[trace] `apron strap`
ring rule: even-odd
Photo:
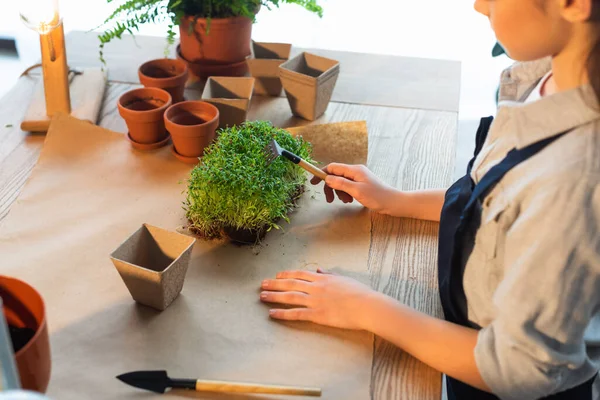
[[[487,195],[504,176],[508,172],[517,165],[533,156],[542,150],[551,143],[567,133],[562,131],[562,133],[532,144],[520,150],[514,149],[510,151],[502,162],[490,169],[479,183],[475,187],[469,201],[465,207],[461,216],[461,221],[470,213],[478,200],[484,199]]]

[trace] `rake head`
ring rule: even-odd
[[[270,143],[263,150],[265,154],[267,162],[267,165],[271,164],[277,158],[282,155],[282,150],[283,150],[276,141],[275,139],[272,139]]]

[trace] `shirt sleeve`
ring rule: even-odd
[[[566,185],[535,193],[521,205],[520,212],[506,235],[504,258],[505,277],[494,294],[493,301],[497,311],[497,318],[479,332],[475,353],[475,360],[483,379],[496,395],[503,399],[535,399],[566,390],[590,379],[596,371],[587,354],[583,335],[599,305],[600,243],[598,228],[600,217],[600,191],[583,178]]]

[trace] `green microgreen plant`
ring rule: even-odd
[[[220,130],[216,141],[206,149],[200,164],[194,168],[188,181],[187,196],[184,206],[191,231],[208,238],[217,238],[221,236],[224,229],[248,230],[257,231],[281,227],[277,224],[280,219],[289,222],[288,214],[293,209],[295,202],[302,192],[306,179],[304,170],[280,156],[269,164],[264,149],[273,138],[284,148],[307,160],[311,159],[311,145],[300,137],[295,137],[285,130],[274,127],[269,121],[254,121]]]

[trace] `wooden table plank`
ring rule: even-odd
[[[332,100],[337,102],[458,112],[459,102],[461,66],[459,61],[453,61],[356,53],[315,49],[304,49],[292,47],[292,56],[306,50],[341,62],[341,71]],[[137,68],[144,62],[150,59],[164,57],[166,46],[166,40],[154,37],[124,35],[121,40],[116,40],[106,45],[104,53],[111,80],[129,83],[138,83]],[[67,35],[67,54],[70,66],[85,67],[100,66],[97,34],[74,31]],[[169,53],[173,58],[175,51],[174,46]]]
[[[337,103],[331,103],[327,113],[315,123],[357,120],[367,120],[370,136],[369,167],[386,182],[402,189],[445,187],[452,181],[457,122],[457,113]],[[368,264],[373,287],[417,309],[441,317],[436,281],[437,224],[426,222],[373,215],[372,241]],[[14,89],[0,101],[3,106],[0,112],[0,224],[33,168],[43,142],[43,136],[30,135],[20,131],[18,127],[33,87],[34,79],[22,78]],[[371,389],[374,399],[439,399],[441,391],[441,375],[383,340],[377,339],[374,345],[374,358]],[[291,115],[286,99],[254,97],[249,119],[267,119],[282,127],[301,125],[311,123]],[[126,132],[125,124],[118,114],[115,101],[125,91],[139,85],[111,82],[108,87],[101,115],[101,126],[120,132]],[[201,92],[189,89],[186,93],[187,98],[198,98]]]

